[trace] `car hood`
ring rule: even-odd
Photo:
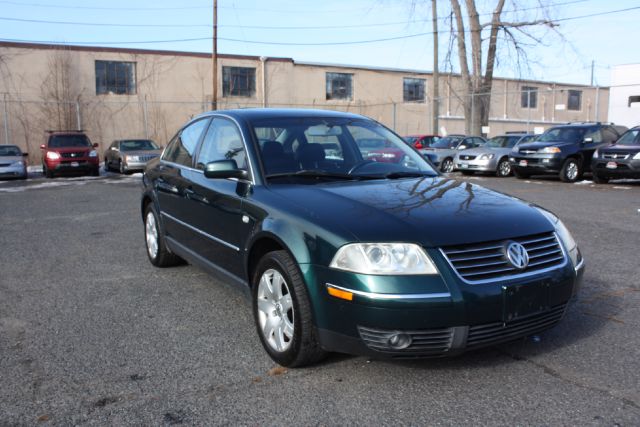
[[[551,146],[560,147],[574,145],[578,144],[570,142],[562,141],[552,141],[550,142],[536,142],[526,143],[518,145],[517,149],[518,151],[525,150],[536,150]]]
[[[523,201],[468,182],[438,177],[426,177],[415,179],[383,180],[305,185],[271,185],[271,190],[306,211],[312,221],[325,228],[350,232],[356,240],[369,242],[386,241],[415,242],[428,247],[435,247],[473,243],[511,238],[551,231],[554,227],[541,213]]]
[[[159,155],[161,154],[161,150],[136,150],[134,151],[126,151],[122,152],[123,155],[130,156],[152,155]]]
[[[600,148],[599,150],[601,151],[614,152],[631,152],[635,153],[640,151],[640,145],[619,145],[611,144],[613,145],[608,145]]]
[[[460,151],[459,154],[470,155],[478,156],[482,154],[494,154],[501,153],[499,154],[506,153],[504,154],[511,152],[512,148],[498,147],[479,147]]]
[[[23,157],[21,156],[0,156],[0,163],[10,163],[18,161],[23,159]]]

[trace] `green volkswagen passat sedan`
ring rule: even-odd
[[[512,197],[470,183],[443,178],[414,149],[403,142],[401,138],[377,122],[355,114],[312,110],[249,109],[205,113],[186,124],[167,145],[160,158],[150,161],[144,173],[141,206],[148,256],[153,265],[164,268],[186,260],[243,289],[251,298],[257,332],[267,353],[279,364],[292,367],[314,363],[331,351],[392,358],[445,356],[538,333],[556,324],[563,317],[568,302],[577,291],[585,264],[570,233],[554,214]],[[375,162],[363,155],[359,140],[385,139],[389,146],[406,153],[401,163]]]

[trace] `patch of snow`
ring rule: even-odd
[[[573,183],[576,185],[586,185],[593,184],[593,181],[588,180],[585,180],[577,182]]]
[[[611,188],[615,189],[628,190],[633,189],[630,187],[618,186],[614,186]]]
[[[32,185],[19,186],[6,188],[0,188],[0,192],[6,192],[10,193],[21,192],[28,190],[37,189],[57,187],[86,185],[87,181],[74,181],[66,180],[68,181],[59,180],[54,181],[47,181]]]

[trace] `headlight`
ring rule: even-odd
[[[493,154],[481,154],[478,158],[478,160],[486,160],[493,159],[495,155]]]
[[[12,162],[10,166],[13,167],[24,166],[24,161],[20,160],[18,161]]]
[[[48,151],[46,154],[46,158],[50,160],[57,160],[61,157],[59,153],[51,151]]]
[[[401,243],[357,243],[345,245],[339,249],[330,264],[331,268],[365,274],[394,275],[429,275],[438,273],[431,259],[421,247],[415,244]]]
[[[638,160],[640,160],[640,152],[636,153],[633,157],[633,159]]]
[[[98,156],[98,152],[95,150],[93,150],[89,152],[89,157],[96,157]]]
[[[576,242],[567,228],[560,219],[550,212],[540,208],[536,208],[548,219],[549,219],[554,226],[556,232],[567,252],[571,260],[574,267],[576,267],[581,260],[581,255]]]
[[[598,158],[599,156],[599,151],[597,150],[595,150],[593,154],[593,158]]]
[[[560,148],[553,146],[551,147],[546,147],[537,151],[540,153],[559,153],[561,152]]]

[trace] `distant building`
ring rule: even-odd
[[[114,139],[129,137],[152,137],[163,145],[183,123],[193,116],[211,108],[212,95],[211,54],[152,50],[0,42],[0,108],[0,142],[7,140],[33,152],[30,161],[39,162],[39,147],[47,129],[84,128],[92,140],[104,148]],[[459,133],[464,131],[463,109],[460,100],[461,78],[455,74],[440,74],[439,129],[431,129],[431,109],[432,73],[415,70],[299,62],[292,59],[221,54],[218,61],[218,108],[279,107],[320,108],[360,113],[379,121],[403,135],[421,133]],[[488,135],[494,135],[510,131],[540,131],[555,124],[573,121],[606,121],[609,89],[549,82],[496,78],[493,85]]]
[[[609,116],[609,120],[615,123],[629,127],[640,125],[640,64],[626,64],[612,67],[610,86]]]

